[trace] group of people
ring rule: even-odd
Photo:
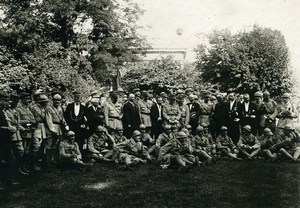
[[[203,91],[198,95],[190,88],[172,93],[162,92],[156,95],[151,92],[137,88],[128,94],[120,91],[112,92],[106,97],[98,92],[92,92],[89,98],[82,104],[80,91],[73,91],[73,102],[67,103],[60,93],[52,93],[51,100],[42,89],[31,94],[24,92],[13,94],[0,93],[0,177],[2,183],[9,181],[12,174],[27,175],[36,171],[54,166],[86,168],[98,162],[115,162],[128,171],[139,164],[152,163],[156,164],[163,169],[174,167],[182,171],[190,171],[192,167],[212,164],[224,156],[235,160],[265,158],[274,161],[280,158],[286,158],[297,163],[300,152],[300,135],[294,128],[294,120],[298,116],[290,100],[290,95],[285,92],[282,96],[280,105],[271,99],[269,92],[257,92],[253,95],[254,101],[250,100],[249,94],[220,93],[212,94],[208,91]]]

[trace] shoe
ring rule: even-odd
[[[28,176],[30,174],[25,172],[20,168],[18,169],[18,173],[24,176]]]

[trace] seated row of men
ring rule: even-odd
[[[283,134],[274,136],[272,132],[269,128],[265,128],[262,136],[258,138],[251,133],[251,126],[247,125],[242,128],[242,134],[237,145],[234,144],[232,140],[227,134],[227,127],[224,126],[220,128],[221,133],[214,141],[207,130],[207,127],[198,126],[196,136],[191,135],[191,127],[183,128],[179,131],[168,125],[164,126],[164,131],[155,142],[146,131],[146,127],[142,124],[139,130],[134,131],[130,140],[123,136],[123,129],[119,129],[117,134],[111,136],[104,127],[98,126],[95,133],[87,140],[87,161],[93,162],[112,161],[121,164],[124,168],[129,169],[139,164],[151,163],[155,161],[161,168],[165,169],[172,166],[184,171],[188,171],[194,166],[198,166],[204,164],[208,165],[214,162],[219,158],[224,156],[238,160],[246,159],[265,158],[273,161],[279,158],[279,155],[292,161],[297,161],[300,154],[300,134],[289,125],[286,125]],[[87,164],[82,162],[82,157],[78,146],[75,141],[75,133],[70,130],[67,134],[68,139],[60,143],[59,149],[61,162],[84,166]]]

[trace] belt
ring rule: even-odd
[[[175,116],[175,114],[166,114],[169,116]]]
[[[121,120],[119,117],[115,116],[109,116],[109,118],[113,118],[119,120]]]
[[[141,112],[141,114],[146,115],[150,115],[150,113]]]

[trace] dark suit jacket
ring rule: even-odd
[[[96,130],[97,126],[102,125],[102,127],[105,123],[104,113],[101,107],[97,107],[95,112],[93,106],[91,106],[87,108],[86,117],[87,115],[87,124],[89,127],[90,132],[92,133]]]
[[[84,105],[80,104],[80,108],[79,115],[77,116],[75,116],[74,107],[74,103],[69,103],[64,113],[64,116],[67,123],[70,129],[76,133],[80,128],[80,127],[82,124],[86,124],[86,119],[85,121],[86,115],[86,108]]]
[[[132,103],[128,101],[128,102],[125,103],[123,107],[123,117],[122,122],[123,120],[123,125],[124,129],[128,128],[128,125],[130,125],[132,130],[136,130],[138,129],[141,122],[140,114],[138,105],[136,103]]]
[[[193,103],[189,103],[187,104],[190,111],[190,120],[189,124],[194,128],[198,126],[199,117],[200,113],[200,107],[199,103],[195,102]]]

